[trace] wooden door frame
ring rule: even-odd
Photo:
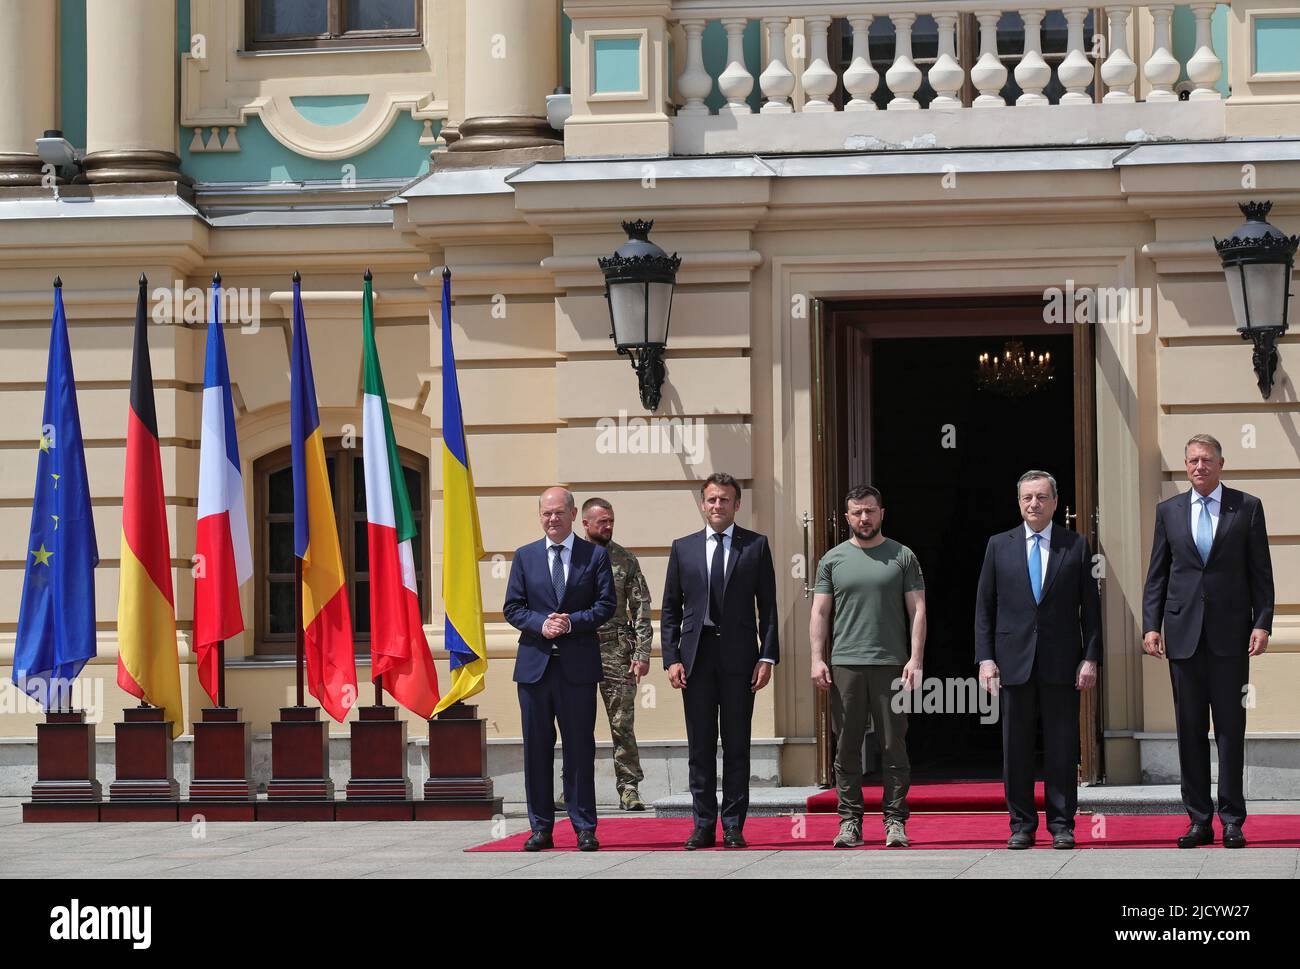
[[[842,520],[838,513],[839,496],[834,493],[839,474],[826,474],[831,462],[844,463],[835,407],[828,406],[830,393],[843,394],[842,359],[827,360],[828,346],[841,351],[843,327],[863,324],[868,338],[1040,334],[1061,335],[1047,324],[1007,322],[1007,306],[1027,306],[1035,298],[1041,314],[1041,298],[1007,294],[975,297],[937,297],[933,299],[811,300],[812,424],[812,558],[807,564],[809,588],[814,585],[817,562],[837,542]],[[1098,547],[1096,371],[1095,327],[1077,324],[1073,329],[1074,420],[1075,430],[1075,529],[1084,535],[1094,553]],[[1096,687],[1083,695],[1080,710],[1080,756],[1079,781],[1096,784],[1104,777],[1101,712],[1101,679]],[[816,783],[824,788],[834,786],[833,745],[829,694],[814,688],[814,731],[816,743]],[[936,322],[935,313],[959,309],[963,312],[961,321]],[[869,320],[874,314],[888,314],[889,319]],[[858,322],[850,323],[846,316],[858,316]]]

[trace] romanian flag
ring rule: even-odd
[[[146,301],[147,278],[140,276],[135,324],[124,486],[118,617],[118,684],[129,693],[164,710],[175,738],[185,731],[183,715],[170,554],[152,376],[147,340]]]
[[[291,441],[294,501],[295,554],[301,561],[301,599],[306,677],[308,689],[332,718],[341,722],[358,697],[351,617],[317,405],[301,298],[299,273],[293,275],[293,338],[291,362]]]
[[[399,703],[427,720],[431,717],[439,699],[437,675],[424,631],[418,595],[414,554],[415,522],[398,453],[377,350],[373,320],[372,277],[367,269],[363,288],[363,349],[364,369],[363,448],[367,521],[371,632],[372,678],[383,677],[382,685]]]
[[[241,468],[234,422],[232,393],[220,314],[221,302],[220,275],[213,278],[207,337],[200,450],[196,550],[200,566],[195,571],[194,634],[199,682],[214,702],[218,702],[219,673],[217,644],[242,632],[245,627],[239,597],[239,587],[252,576],[253,568]]]
[[[450,271],[444,268],[442,293],[443,497],[443,593],[445,613],[445,644],[450,654],[451,688],[438,704],[438,712],[483,690],[487,662],[481,592],[478,564],[483,551],[473,480],[465,436],[452,341]]]

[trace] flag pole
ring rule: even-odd
[[[305,706],[304,689],[304,631],[302,623],[302,559],[295,557],[295,607],[296,619],[295,623],[296,635],[296,705],[300,707]]]
[[[225,698],[225,661],[224,640],[218,640],[216,646],[218,662],[218,687],[217,706],[224,709],[226,705]]]

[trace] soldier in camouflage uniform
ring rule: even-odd
[[[604,676],[600,689],[610,724],[616,780],[621,809],[640,812],[646,809],[637,787],[644,777],[639,761],[639,753],[634,733],[634,718],[639,682],[648,673],[652,638],[650,596],[647,584],[635,555],[612,541],[614,514],[609,502],[601,498],[591,498],[582,505],[582,517],[587,539],[606,548],[613,571],[618,601],[614,616],[599,631]]]

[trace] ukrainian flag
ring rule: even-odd
[[[301,560],[302,614],[305,668],[308,689],[332,718],[341,722],[358,697],[352,624],[319,416],[301,298],[299,273],[293,276],[293,336],[291,362],[291,442],[294,501],[295,554]]]
[[[450,654],[451,685],[436,707],[435,715],[455,703],[472,697],[483,689],[487,663],[481,591],[478,564],[484,553],[465,433],[452,343],[450,271],[444,268],[442,293],[443,483],[443,594],[445,613],[445,645]]]

